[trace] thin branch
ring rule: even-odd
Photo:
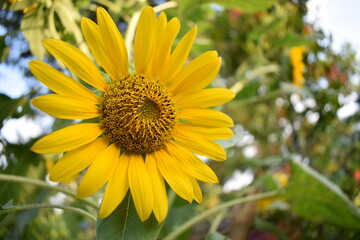
[[[242,106],[256,103],[269,100],[270,99],[277,97],[283,92],[280,88],[279,90],[275,90],[270,92],[265,95],[262,95],[251,97],[250,98],[239,101],[240,106]]]
[[[68,206],[61,205],[43,204],[23,204],[25,205],[14,206],[10,208],[5,208],[7,209],[0,210],[0,215],[12,212],[21,211],[38,208],[50,208],[54,209],[54,208],[72,211],[73,212],[84,216],[91,220],[91,221],[96,222],[96,217],[93,216],[89,213],[79,208],[72,207]]]
[[[226,216],[227,212],[226,210],[223,210],[219,212],[214,219],[211,224],[210,228],[208,232],[208,234],[210,234],[214,232],[216,232],[216,231],[221,223],[224,217]]]
[[[175,231],[174,231],[164,238],[163,240],[170,240],[175,239],[184,232],[188,229],[196,224],[201,222],[205,220],[205,219],[218,212],[233,206],[238,205],[242,203],[254,201],[258,200],[275,196],[279,193],[279,190],[274,190],[276,191],[272,191],[244,197],[232,200],[224,203],[206,211],[202,213],[191,219],[175,229]]]
[[[92,201],[88,199],[78,199],[76,198],[76,194],[74,191],[57,186],[51,185],[41,180],[33,179],[21,176],[12,175],[4,174],[0,174],[0,181],[16,182],[20,183],[36,185],[37,186],[48,189],[58,191],[56,192],[61,192],[67,195],[71,196],[75,198],[79,201],[81,201],[86,204],[96,209],[98,209],[98,204],[94,201]]]
[[[167,2],[166,2],[162,4],[158,5],[154,7],[155,12],[157,13],[164,10],[171,8],[173,8],[177,7],[178,3],[174,1],[169,1]]]

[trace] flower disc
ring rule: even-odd
[[[124,78],[112,83],[108,87],[108,91],[103,93],[100,107],[102,111],[101,122],[104,127],[104,135],[110,138],[114,142],[118,143],[123,148],[130,151],[141,153],[148,153],[162,148],[166,142],[172,138],[172,134],[176,120],[176,109],[166,89],[158,79],[142,75],[129,75]]]

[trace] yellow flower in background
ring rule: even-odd
[[[23,13],[25,14],[29,12],[34,11],[39,5],[40,4],[36,2],[23,9]],[[6,0],[11,4],[13,4],[17,2],[21,2],[25,0]]]
[[[289,179],[289,175],[283,172],[277,172],[273,174],[273,178],[279,186],[280,187],[284,187],[288,185]]]
[[[298,46],[296,47],[292,47],[290,51],[290,58],[292,66],[292,70],[293,82],[296,86],[300,87],[304,84],[305,80],[303,76],[303,73],[305,69],[305,66],[303,62],[303,54],[305,51],[305,46]]]
[[[353,202],[356,207],[360,207],[360,193],[358,193],[353,200]]]
[[[273,203],[278,202],[284,202],[284,200],[283,198],[275,197],[270,197],[258,201],[256,206],[258,211],[267,211]],[[289,179],[289,175],[283,172],[277,172],[273,174],[272,177],[276,184],[280,187],[284,187],[288,185]]]
[[[33,4],[28,7],[23,9],[23,13],[25,14],[29,12],[33,11],[37,9],[39,5],[40,4],[36,2],[36,3]]]
[[[123,39],[111,17],[103,8],[97,8],[97,24],[87,18],[82,18],[81,27],[86,41],[94,57],[111,79],[106,82],[95,65],[81,51],[69,44],[59,40],[47,39],[43,41],[45,48],[71,71],[86,83],[101,91],[98,96],[81,84],[41,61],[35,60],[29,63],[32,73],[55,93],[38,97],[31,101],[34,106],[49,114],[62,119],[96,119],[98,123],[81,123],[61,129],[42,138],[33,145],[32,150],[41,154],[50,154],[67,152],[50,171],[50,181],[62,181],[88,168],[77,190],[77,197],[88,197],[107,184],[99,213],[99,218],[104,218],[110,215],[122,201],[129,189],[139,216],[143,222],[153,213],[160,223],[166,217],[168,205],[164,179],[180,197],[190,202],[202,200],[202,194],[197,180],[208,182],[219,182],[213,171],[193,153],[202,155],[218,161],[226,160],[226,154],[222,147],[212,140],[230,138],[233,134],[229,127],[233,126],[233,121],[226,115],[218,111],[207,108],[225,103],[233,98],[234,94],[229,89],[206,88],[218,73],[221,63],[216,51],[206,52],[184,66],[198,29],[193,27],[180,41],[171,53],[171,48],[181,26],[177,18],[167,21],[166,15],[162,12],[157,18],[152,7],[147,7],[141,12],[134,43],[134,58],[135,74],[129,73],[128,54]]]

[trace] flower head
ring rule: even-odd
[[[217,177],[210,168],[194,154],[198,154],[220,161],[225,160],[226,154],[222,147],[212,140],[232,137],[232,132],[228,127],[234,126],[232,120],[226,114],[207,108],[225,103],[235,97],[231,91],[226,89],[206,88],[217,74],[221,64],[221,60],[215,51],[206,52],[185,65],[191,47],[197,31],[195,26],[180,40],[175,49],[171,51],[172,45],[181,25],[176,17],[167,22],[166,15],[162,12],[157,18],[152,7],[147,7],[141,12],[134,44],[134,59],[135,73],[129,73],[128,54],[122,37],[108,13],[102,8],[97,8],[97,24],[84,17],[81,22],[82,31],[93,56],[110,77],[110,81],[106,82],[93,62],[78,49],[67,43],[53,39],[43,40],[44,47],[80,79],[102,92],[98,96],[78,82],[38,60],[31,61],[29,65],[32,73],[55,93],[38,97],[31,101],[34,106],[56,117],[64,119],[97,119],[98,123],[79,123],[54,132],[42,138],[33,145],[32,150],[41,154],[45,154],[66,152],[50,171],[50,180],[55,181],[63,181],[87,168],[86,172],[77,190],[77,197],[86,197],[94,193],[107,184],[99,213],[100,218],[107,217],[121,202],[128,191],[130,191],[140,219],[144,221],[153,213],[159,222],[163,221],[167,213],[168,206],[165,185],[165,180],[177,194],[188,201],[201,201],[202,195],[197,180],[208,182],[218,182]]]
[[[304,63],[303,62],[303,54],[305,51],[305,46],[298,46],[296,47],[292,47],[290,51],[290,58],[292,66],[293,71],[292,69],[293,83],[297,86],[301,88],[305,81],[303,74],[305,67]]]

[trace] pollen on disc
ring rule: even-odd
[[[104,135],[110,138],[114,142],[118,143],[123,148],[129,151],[142,153],[146,153],[154,151],[164,147],[164,144],[172,138],[173,129],[176,122],[176,109],[172,100],[165,87],[158,79],[140,75],[130,75],[117,81],[110,83],[106,92],[102,94],[100,107],[103,113],[100,118],[101,122],[104,127]]]

